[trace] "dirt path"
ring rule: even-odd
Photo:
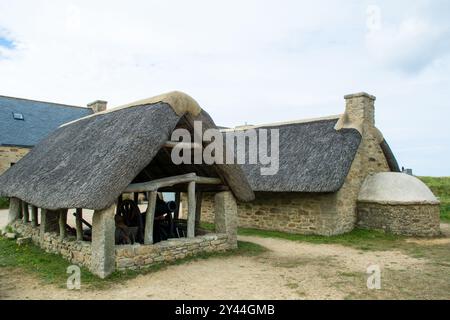
[[[257,243],[271,250],[257,257],[242,257],[214,258],[170,267],[156,273],[144,275],[101,291],[89,290],[71,291],[50,285],[43,285],[34,276],[3,268],[0,278],[0,299],[212,299],[340,299],[360,297],[395,297],[396,293],[368,290],[366,286],[366,267],[371,264],[379,264],[383,272],[420,272],[427,262],[425,259],[412,258],[398,251],[361,251],[338,245],[322,245],[302,243],[270,238],[248,237],[240,237],[241,240]]]
[[[363,251],[339,245],[304,243],[278,239],[240,236],[239,240],[257,243],[270,250],[256,257],[239,256],[195,261],[180,265],[175,265],[154,273],[143,275],[122,283],[113,285],[107,289],[71,291],[61,287],[43,284],[36,276],[14,269],[2,268],[0,274],[0,299],[337,299],[360,298],[439,298],[450,299],[450,265],[442,266],[423,258],[412,257],[399,250],[383,251]],[[367,276],[366,272],[368,265],[379,265],[382,272],[382,290],[368,290],[366,286]],[[415,239],[407,240],[412,245],[431,246],[450,246],[450,225],[446,224],[441,227],[447,237],[438,239]],[[0,227],[6,220],[5,209],[0,212]]]

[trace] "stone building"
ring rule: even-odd
[[[358,93],[345,96],[346,105],[344,114],[309,120],[240,127],[222,130],[224,134],[231,132],[244,136],[249,129],[279,129],[279,170],[277,174],[264,176],[260,174],[261,165],[241,165],[255,194],[255,200],[249,203],[238,203],[239,226],[253,228],[303,234],[334,235],[351,231],[357,224],[357,214],[358,196],[362,185],[367,177],[380,172],[399,172],[399,166],[388,144],[379,130],[375,127],[375,111],[374,107],[375,97],[366,93]],[[203,194],[201,220],[207,222],[213,222],[214,218],[211,202],[211,195]],[[434,231],[427,234],[435,234],[439,232],[439,225],[433,222],[432,227]],[[439,212],[433,211],[433,221],[439,218]],[[422,235],[422,232],[415,232],[411,230],[410,234]],[[406,218],[412,225],[414,220]]]
[[[28,237],[48,251],[59,253],[72,262],[85,266],[102,278],[116,270],[135,269],[204,252],[228,250],[237,247],[237,226],[306,234],[334,235],[350,231],[356,226],[407,235],[432,236],[439,234],[439,203],[425,185],[418,183],[416,178],[400,173],[397,161],[382,134],[375,126],[374,97],[366,93],[347,95],[345,112],[341,115],[311,120],[225,129],[217,133],[218,139],[231,135],[246,142],[248,133],[277,128],[279,139],[279,171],[273,175],[261,175],[261,164],[231,164],[195,162],[195,154],[209,146],[202,138],[208,129],[218,129],[211,118],[191,97],[178,91],[86,116],[64,124],[51,133],[19,161],[0,176],[0,196],[10,197],[9,223],[21,234]],[[145,213],[145,232],[141,243],[118,245],[115,240],[123,194],[133,193],[136,200],[140,192],[146,194],[148,203]],[[185,211],[181,218],[177,209],[173,218],[185,225],[186,234],[155,243],[154,231],[158,192],[172,192]],[[195,142],[182,142],[183,148],[192,151],[189,156],[192,164],[174,164],[171,151],[180,147],[179,141],[170,141],[176,128],[186,132]],[[94,209],[90,241],[85,241],[82,216],[82,209]],[[67,215],[69,210],[76,210],[76,234],[67,234]],[[200,220],[215,223],[215,233],[201,229]],[[224,155],[230,154],[229,145],[225,143]],[[202,132],[195,131],[199,122]]]
[[[0,174],[1,174],[21,159],[26,154],[40,141],[57,128],[64,123],[89,115],[96,111],[103,111],[106,107],[106,102],[101,101],[97,101],[91,104],[87,108],[54,103],[38,101],[12,97],[0,96]]]
[[[358,200],[358,214],[357,225],[361,228],[383,230],[395,234],[411,236],[435,236],[439,235],[440,217],[440,203],[426,185],[418,179],[403,173],[383,172],[369,176],[364,182],[359,193]]]
[[[175,165],[171,159],[170,152],[176,142],[170,140],[174,129],[183,129],[194,135],[194,122],[202,124],[203,130],[217,128],[211,118],[191,97],[179,92],[174,92],[91,115],[62,125],[32,149],[26,156],[0,176],[0,196],[10,197],[9,224],[21,234],[29,237],[47,251],[59,253],[72,262],[86,267],[99,277],[106,277],[115,270],[143,268],[153,264],[182,258],[202,252],[221,251],[237,247],[237,212],[236,199],[242,202],[254,200],[254,194],[240,166],[223,164]],[[188,192],[187,219],[182,222],[186,228],[186,235],[154,243],[155,210],[158,192]],[[123,193],[147,193],[148,204],[145,214],[145,232],[142,243],[118,245],[115,240],[117,228],[118,211]],[[199,228],[197,216],[201,209],[201,203],[196,203],[198,192],[214,193],[215,232],[208,232]],[[82,209],[93,209],[91,241],[85,241],[82,216]],[[67,210],[76,210],[76,234],[72,236],[67,233]],[[198,145],[190,144],[188,148],[195,149]]]

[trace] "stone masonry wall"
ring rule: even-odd
[[[145,268],[157,263],[169,262],[191,256],[200,253],[225,251],[232,248],[228,240],[227,234],[209,234],[191,238],[178,238],[160,242],[153,245],[140,245],[140,244],[116,246],[116,270],[136,269]]]
[[[153,245],[143,245],[139,244],[127,245],[115,245],[115,266],[117,270],[136,269],[144,268],[158,263],[169,262],[191,256],[199,253],[214,252],[220,252],[235,248],[228,240],[228,234],[208,234],[192,238],[186,238],[172,239],[160,242]],[[68,237],[63,240],[60,239],[58,234],[53,232],[46,232],[41,238],[39,226],[34,228],[29,223],[25,224],[20,220],[13,222],[12,226],[22,237],[31,237],[32,241],[47,252],[61,255],[67,260],[74,264],[81,265],[89,269],[91,265],[91,243],[84,241],[77,241],[72,237]]]
[[[4,172],[9,168],[10,168],[11,164],[17,162],[31,150],[27,148],[18,147],[0,146],[0,175]]]
[[[83,266],[89,269],[91,264],[91,243],[84,241],[78,241],[73,237],[67,237],[63,240],[59,239],[59,234],[54,232],[46,232],[41,238],[40,227],[32,227],[30,223],[24,223],[19,220],[13,223],[12,226],[22,237],[31,237],[33,243],[39,246],[47,252],[57,254],[61,254],[64,258],[72,263]]]
[[[367,203],[358,203],[358,219],[357,226],[361,228],[382,230],[386,232],[400,235],[413,236],[436,236],[440,234],[440,209],[438,204],[403,204],[399,205],[393,204],[389,204]]]

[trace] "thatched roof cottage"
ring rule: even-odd
[[[218,139],[225,138],[229,132],[237,137],[267,129],[277,129],[279,133],[279,171],[273,175],[261,175],[262,164],[209,164],[193,161],[189,164],[174,164],[171,151],[180,146],[170,138],[175,129],[184,129],[193,137],[201,135],[200,141],[186,144],[187,149],[202,152],[209,146],[202,138],[207,129],[218,129],[210,117],[191,97],[179,92],[173,92],[95,114],[64,124],[37,145],[20,161],[0,176],[0,196],[10,197],[9,224],[49,251],[58,252],[75,263],[84,265],[97,275],[105,277],[116,269],[138,268],[199,253],[234,248],[237,244],[237,225],[255,228],[307,234],[334,235],[350,231],[356,226],[412,235],[435,235],[439,233],[439,203],[423,184],[411,184],[416,178],[400,174],[397,162],[383,135],[375,126],[374,96],[364,93],[347,95],[345,112],[341,115],[311,120],[223,129]],[[143,229],[142,239],[133,244],[117,244],[117,231],[130,232],[132,228]],[[149,201],[142,216],[133,201],[122,199],[124,193],[145,193]],[[158,192],[175,192],[176,198],[175,209],[169,210],[158,197]],[[83,226],[82,209],[95,209],[88,240]],[[76,229],[73,236],[67,231],[67,214],[69,209],[76,209]],[[367,196],[368,191],[382,189],[391,196],[384,202],[375,197]],[[156,239],[155,225],[162,226],[167,221],[169,236]],[[198,224],[201,220],[215,223],[215,233],[208,233]],[[414,201],[400,199],[401,189],[414,194]],[[184,210],[184,220],[178,214],[180,201]],[[142,218],[144,225],[128,223]],[[201,123],[201,132],[196,132],[196,123]],[[163,216],[156,214],[165,209]],[[229,155],[226,147],[223,154]]]
[[[366,93],[358,93],[345,96],[346,105],[344,114],[321,118],[253,126],[247,126],[223,130],[224,134],[231,132],[240,135],[245,135],[247,130],[275,129],[279,129],[279,170],[276,175],[260,175],[261,164],[244,164],[242,167],[256,198],[250,203],[238,203],[239,225],[245,227],[305,234],[334,235],[350,231],[356,226],[358,218],[358,196],[362,185],[367,178],[379,172],[400,172],[399,167],[394,155],[383,135],[375,126],[375,97]],[[426,235],[435,235],[439,233],[439,207],[434,205],[426,214],[419,213],[403,216],[404,230],[409,228],[408,221],[418,220],[415,231],[407,234]],[[211,198],[207,195],[203,195],[202,220],[212,223],[211,206],[207,204]],[[410,189],[403,179],[405,193]],[[364,227],[365,223],[360,223],[359,227]]]
[[[179,92],[166,94],[95,114],[64,124],[37,145],[18,163],[0,176],[0,195],[11,197],[9,222],[21,231],[32,235],[34,241],[48,250],[67,253],[69,259],[84,265],[101,277],[105,277],[116,268],[122,269],[128,267],[134,268],[168,259],[180,258],[201,251],[221,250],[236,247],[236,198],[243,202],[252,200],[254,195],[241,168],[237,165],[173,165],[169,152],[174,144],[170,143],[171,133],[178,128],[183,128],[193,133],[193,121],[201,122],[204,130],[216,127],[212,119],[191,97]],[[176,241],[165,241],[153,245],[154,219],[158,191],[187,192],[189,200],[187,206],[186,238]],[[144,192],[148,194],[148,207],[146,211],[144,245],[125,246],[115,247],[115,222],[116,206],[122,194],[130,192]],[[92,244],[79,244],[66,236],[67,210],[73,208],[95,210],[92,223]],[[216,234],[196,236],[196,192],[215,192]],[[77,240],[83,240],[81,224],[82,215],[77,215]],[[41,209],[39,220],[37,207]],[[28,214],[31,207],[31,222]],[[38,219],[41,225],[37,229]]]

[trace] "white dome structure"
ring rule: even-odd
[[[439,204],[439,202],[431,191],[422,181],[415,177],[403,173],[383,172],[370,176],[364,181],[359,194],[358,200],[364,202],[368,202],[389,203],[393,204],[398,203],[408,203]]]
[[[384,172],[368,176],[365,180],[359,192],[357,209],[358,213],[357,224],[360,228],[381,230],[395,234],[411,236],[436,236],[440,234],[440,209],[438,200],[424,183],[415,177],[402,173]]]

